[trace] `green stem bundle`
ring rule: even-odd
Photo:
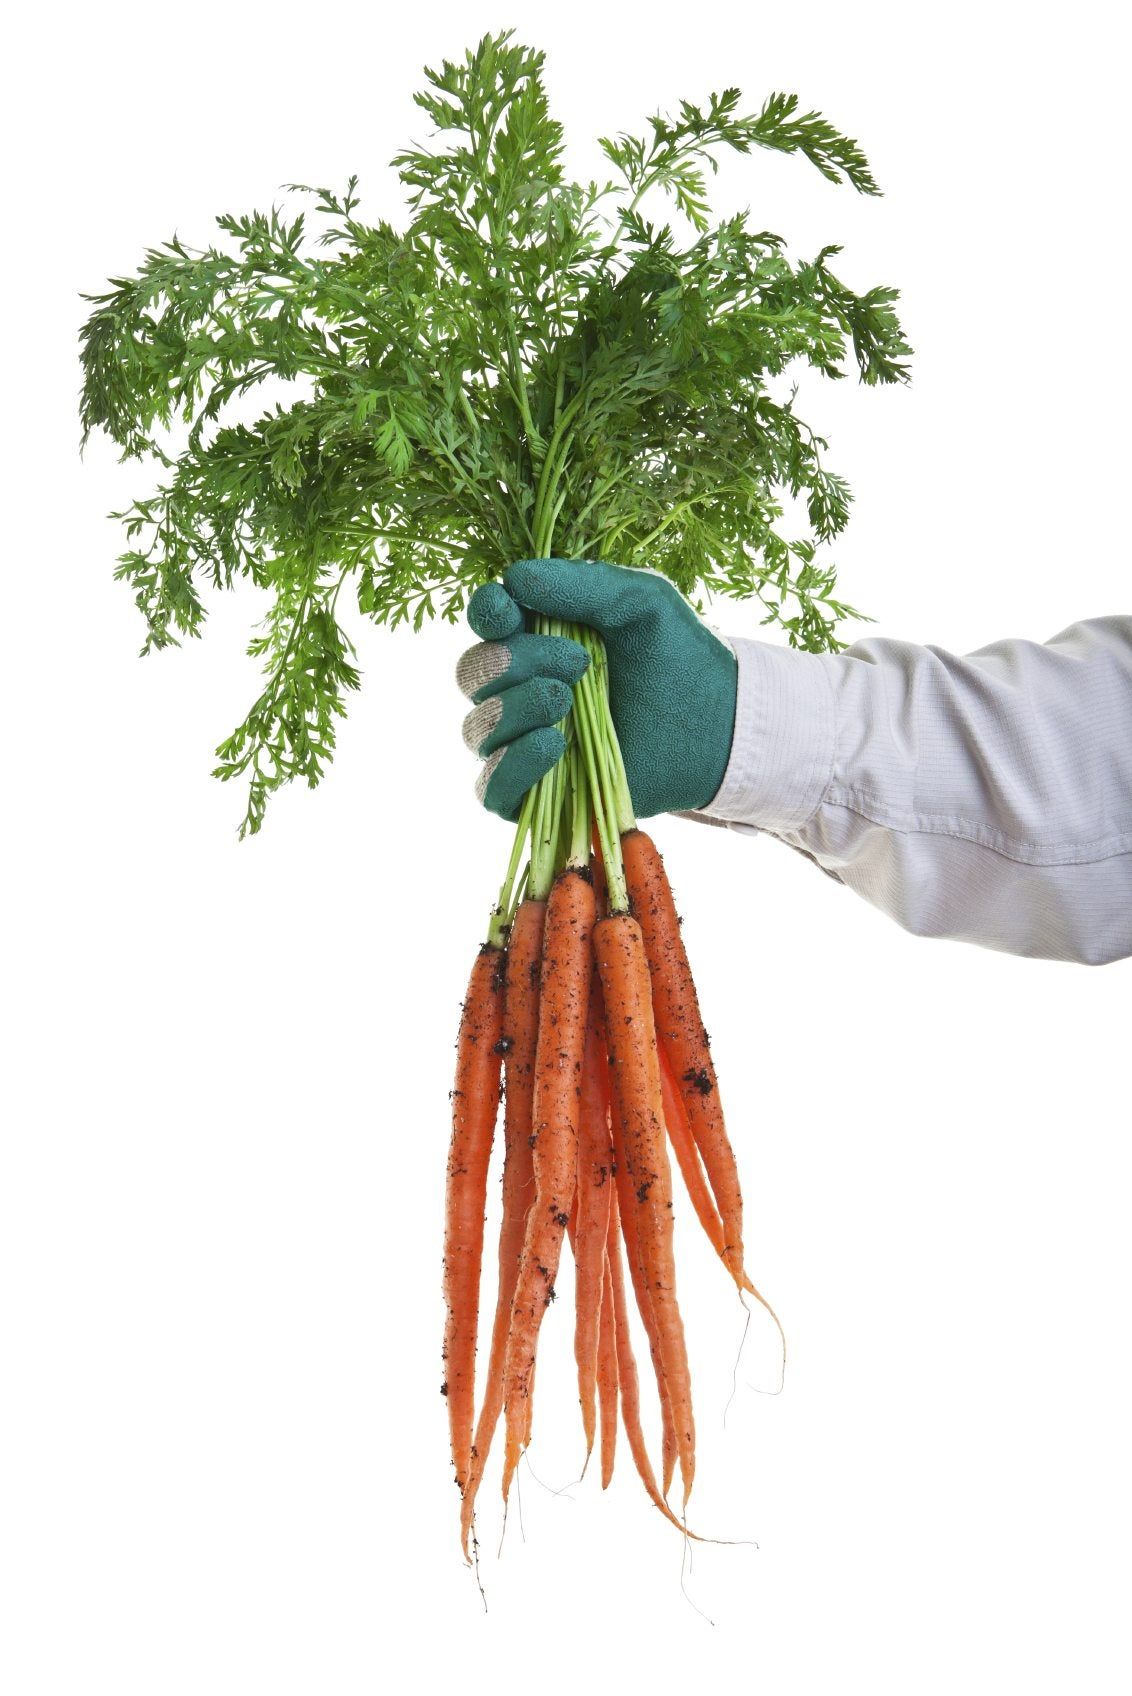
[[[630,793],[609,703],[607,666],[604,644],[594,630],[542,616],[536,622],[538,633],[566,637],[586,648],[591,664],[575,688],[573,707],[561,726],[568,745],[559,762],[528,792],[520,812],[506,873],[488,929],[488,942],[502,946],[522,896],[545,899],[555,876],[567,865],[586,865],[595,834],[604,864],[611,912],[629,910],[619,837],[635,825]]]
[[[594,630],[541,615],[535,622],[539,633],[568,637],[584,647],[591,663],[574,690],[573,708],[562,726],[568,745],[558,764],[540,780],[523,802],[504,886],[489,928],[489,941],[505,936],[519,898],[515,875],[529,836],[530,862],[524,889],[536,899],[544,899],[557,872],[566,864],[581,864],[588,856],[591,834],[595,832],[603,858],[611,912],[629,910],[619,837],[636,824],[627,779],[609,703],[608,668],[604,643]],[[565,496],[559,486],[569,463],[572,424],[581,404],[581,393],[563,408],[558,386],[555,424],[541,460],[535,495],[532,526],[537,557],[548,557]]]

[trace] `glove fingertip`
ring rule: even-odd
[[[489,582],[476,589],[468,603],[467,618],[472,630],[482,639],[488,641],[501,641],[521,630],[524,621],[522,611],[503,585],[497,582]]]
[[[571,708],[573,700],[573,691],[568,681],[551,678],[543,679],[542,702],[544,709],[550,717],[557,720],[564,718]]]
[[[493,753],[484,763],[476,783],[476,795],[487,809],[512,822],[517,816],[526,792],[555,765],[565,751],[566,739],[555,726],[531,730]]]
[[[580,644],[564,637],[562,650],[563,672],[562,682],[572,686],[577,683],[589,668],[590,656]]]

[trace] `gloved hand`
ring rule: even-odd
[[[480,586],[469,601],[467,617],[481,642],[464,653],[457,667],[458,686],[476,704],[464,722],[464,740],[485,761],[476,786],[481,802],[504,818],[516,820],[524,794],[558,760],[566,744],[556,725],[571,705],[571,687],[585,671],[589,659],[582,647],[566,638],[537,635],[525,629],[524,610],[593,627],[605,641],[609,660],[610,702],[637,816],[704,807],[719,790],[729,759],[736,707],[737,661],[731,649],[707,628],[669,580],[654,572],[590,561],[524,560],[510,567],[502,582]]]

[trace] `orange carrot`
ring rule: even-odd
[[[690,1378],[682,1323],[677,1302],[673,1239],[671,1175],[666,1148],[649,970],[640,925],[626,913],[599,920],[594,927],[594,946],[605,1009],[614,1109],[621,1133],[619,1143],[629,1175],[640,1267],[650,1289],[660,1366],[670,1400],[686,1503],[694,1478],[694,1430]]]
[[[660,856],[650,837],[640,829],[627,832],[621,839],[625,873],[633,913],[641,928],[651,977],[656,1030],[668,1056],[683,1099],[692,1135],[704,1163],[724,1230],[723,1257],[737,1284],[743,1285],[742,1195],[734,1155],[726,1129],[713,1062],[670,886]]]
[[[641,1258],[636,1225],[636,1208],[633,1201],[632,1182],[627,1160],[619,1141],[616,1147],[617,1185],[621,1231],[638,1310],[648,1342],[659,1401],[662,1427],[662,1466],[663,1492],[666,1497],[670,1487],[676,1460],[675,1427],[670,1397],[659,1353],[657,1322],[651,1291]]]
[[[538,1336],[544,1313],[553,1296],[563,1237],[575,1195],[579,1109],[591,971],[591,939],[594,917],[593,885],[588,870],[568,866],[554,881],[547,904],[541,974],[532,1122],[535,1199],[529,1214],[513,1304],[504,1372],[506,1429],[503,1489],[505,1499],[521,1452],[529,1438],[532,1379]]]
[[[533,1160],[531,1145],[532,1103],[538,1020],[538,987],[545,917],[545,902],[528,899],[521,903],[512,922],[506,958],[501,1046],[504,1056],[504,1161],[502,1185],[502,1215],[498,1255],[498,1292],[486,1384],[471,1453],[471,1466],[461,1505],[461,1540],[466,1558],[474,1511],[474,1505],[503,1402],[503,1375],[512,1304],[529,1210],[534,1197]]]
[[[659,1488],[649,1459],[640,1416],[639,1382],[632,1346],[622,1270],[621,1251],[616,1228],[618,1201],[615,1194],[612,1200],[613,1217],[608,1258],[612,1298],[612,1315],[615,1334],[619,1392],[626,1435],[638,1473],[649,1497],[661,1513],[682,1531],[686,1529],[669,1506]]]
[[[676,1457],[675,1429],[670,1398],[659,1354],[657,1322],[649,1283],[643,1268],[637,1234],[637,1208],[634,1202],[629,1164],[624,1147],[622,1126],[618,1115],[611,1112],[611,1133],[613,1142],[616,1210],[610,1228],[610,1253],[616,1245],[618,1236],[623,1238],[636,1303],[648,1343],[658,1395],[662,1425],[662,1464],[663,1490],[666,1497],[671,1483]],[[600,996],[600,985],[595,982],[594,993]]]
[[[603,1291],[599,1323],[597,1383],[600,1418],[601,1481],[603,1490],[609,1487],[613,1475],[616,1447],[619,1393],[616,1325],[612,1277],[608,1255],[621,1252],[614,1236],[603,1255]]]
[[[470,1469],[474,1402],[476,1345],[487,1172],[500,1095],[503,953],[485,943],[473,966],[459,1026],[456,1075],[452,1096],[452,1131],[447,1169],[443,1285],[447,1311],[444,1341],[445,1381],[453,1462],[459,1487],[464,1489]]]
[[[656,1327],[650,1295],[638,1260],[635,1236],[632,1224],[633,1212],[624,1195],[619,1214],[624,1224],[626,1247],[636,1301],[645,1329],[656,1380],[662,1420],[662,1470],[664,1495],[668,1493],[676,1461],[675,1429],[671,1409],[657,1350]],[[598,917],[608,915],[607,884],[599,835],[595,825],[593,836],[593,867]],[[615,1170],[619,1165],[621,1174],[618,1182],[624,1185],[628,1180],[624,1157],[619,1160],[615,1157]],[[600,998],[600,986],[595,984],[594,993]],[[617,1128],[611,1124],[615,1141]]]
[[[595,1440],[600,1311],[603,1297],[605,1252],[609,1226],[610,1198],[614,1180],[612,1147],[609,1124],[609,1089],[604,1037],[597,995],[591,985],[580,1102],[577,1185],[577,1222],[573,1240],[576,1271],[575,1306],[575,1351],[587,1462]]]
[[[692,1135],[685,1098],[677,1085],[667,1047],[661,1041],[658,1046],[665,1120],[671,1142],[693,1207],[714,1249],[728,1269],[732,1270],[731,1258],[726,1251],[724,1227],[705,1179],[699,1150]],[[779,1333],[785,1358],[786,1340],[783,1327],[776,1311],[753,1283],[742,1264],[740,1252],[740,1268],[735,1280],[740,1290],[751,1294],[767,1312]],[[654,981],[654,1013],[656,1000]],[[738,1188],[737,1174],[734,1185]]]

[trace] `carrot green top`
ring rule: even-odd
[[[156,481],[123,515],[128,543],[118,567],[146,621],[146,650],[202,633],[205,593],[250,577],[270,598],[249,652],[262,663],[264,684],[240,726],[220,745],[217,776],[251,780],[244,830],[258,830],[270,792],[295,776],[316,785],[333,753],[336,722],[360,676],[341,618],[346,584],[363,615],[389,625],[459,614],[470,591],[518,558],[601,557],[662,570],[691,598],[708,589],[756,598],[799,648],[833,648],[844,607],[821,549],[847,522],[849,489],[824,461],[825,441],[796,414],[785,371],[799,361],[833,378],[854,368],[866,384],[903,380],[907,352],[889,287],[853,293],[831,269],[836,247],[794,263],[780,239],[743,214],[710,223],[706,183],[720,149],[803,154],[828,180],[878,192],[860,147],[791,95],[773,94],[747,115],[734,88],[601,142],[609,180],[576,183],[564,171],[562,129],[549,112],[541,57],[504,33],[432,71],[416,99],[436,133],[392,161],[409,199],[404,228],[361,218],[354,177],[342,193],[304,187],[318,231],[277,211],[219,217],[220,243],[196,249],[177,237],[148,251],[136,275],[115,279],[93,304],[82,338],[84,431],[103,428],[128,456],[150,460]],[[801,497],[809,521],[798,536],[783,529],[783,494]],[[273,399],[251,423],[247,394],[270,378]]]

